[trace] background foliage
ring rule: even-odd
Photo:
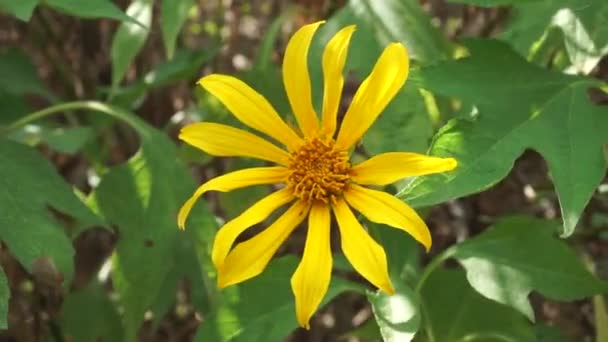
[[[166,341],[575,341],[608,339],[608,316],[604,297],[608,284],[602,280],[608,253],[608,183],[606,179],[608,147],[608,3],[604,0],[300,0],[296,1],[102,0],[0,0],[0,325],[2,338],[23,341]],[[236,74],[266,96],[283,115],[290,111],[281,83],[280,64],[287,39],[301,24],[326,19],[314,40],[309,58],[316,105],[321,105],[322,79],[320,60],[325,43],[338,29],[349,24],[358,25],[349,52],[343,110],[386,44],[396,41],[406,44],[414,61],[410,79],[358,146],[355,158],[391,151],[411,151],[458,158],[459,167],[452,173],[407,180],[389,189],[424,215],[433,233],[433,250],[427,255],[405,234],[367,222],[366,226],[386,250],[397,295],[378,294],[358,277],[339,253],[324,308],[313,318],[311,331],[297,329],[289,281],[303,244],[302,230],[285,244],[267,272],[249,282],[219,292],[208,253],[218,226],[270,191],[262,187],[210,195],[195,206],[187,232],[176,230],[176,211],[199,182],[253,162],[211,158],[175,140],[179,127],[195,121],[236,122],[216,100],[193,85],[198,77],[213,72]]]

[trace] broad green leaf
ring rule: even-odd
[[[63,275],[65,286],[70,283],[73,272],[73,252],[72,244],[58,220],[50,209],[66,214],[84,224],[101,224],[100,220],[78,199],[70,187],[57,173],[51,164],[33,148],[7,140],[0,140],[0,239],[9,247],[10,251],[28,271],[32,270],[34,261],[42,257],[49,258]]]
[[[600,281],[589,272],[577,256],[564,242],[553,236],[559,226],[556,222],[524,217],[515,217],[500,221],[491,229],[474,238],[456,246],[454,256],[466,270],[469,283],[480,293],[488,298],[513,307],[533,320],[534,314],[528,299],[530,292],[534,290],[547,297],[554,300],[572,301],[599,293],[608,291],[608,283]]]
[[[384,342],[404,342],[411,341],[416,334],[420,326],[421,318],[419,308],[418,295],[411,289],[400,282],[394,282],[395,290],[395,294],[388,295],[379,291],[375,293],[368,292],[368,299],[372,305],[373,312]]]
[[[129,22],[123,22],[114,35],[111,48],[112,74],[112,85],[114,89],[120,83],[134,58],[139,52],[147,39],[152,21],[152,16],[153,0],[134,0],[127,9],[126,13],[140,24]]]
[[[464,273],[460,270],[448,270],[438,269],[431,274],[421,292],[421,298],[424,309],[424,316],[426,332],[428,341],[460,341],[483,342],[529,342],[536,341],[534,332],[530,324],[518,313],[510,308],[487,299],[475,292],[467,283]]]
[[[260,276],[239,285],[227,288],[222,292],[224,301],[214,315],[208,317],[204,320],[195,337],[195,341],[234,342],[240,341],[251,342],[282,341],[297,325],[294,300],[290,284],[290,278],[300,260],[292,256],[287,256],[274,260]],[[328,302],[337,295],[348,290],[360,291],[360,287],[339,278],[334,277],[322,305]]]
[[[37,72],[36,68],[33,64],[28,56],[20,50],[13,48],[0,51],[0,76],[0,91],[12,95],[36,94],[48,97],[50,93],[40,79]]]
[[[431,155],[455,157],[460,165],[452,172],[418,178],[400,193],[410,204],[417,206],[431,205],[483,190],[502,179],[510,170],[515,160],[527,147],[538,151],[547,161],[559,199],[564,223],[563,235],[567,236],[572,233],[584,208],[605,174],[606,168],[602,147],[608,140],[608,108],[592,105],[587,96],[587,89],[595,84],[592,80],[570,76],[542,69],[527,62],[504,44],[496,41],[470,41],[471,57],[443,63],[421,70],[421,86],[440,94],[456,97],[466,103],[475,104],[478,114],[473,117],[451,121],[436,134],[431,149]]]
[[[0,0],[0,12],[5,12],[13,15],[19,19],[23,21],[29,21],[33,12],[35,8],[38,4],[40,0],[21,0],[17,1],[13,0]]]
[[[194,0],[161,0],[161,28],[166,52],[168,59],[172,59],[175,50],[176,42],[179,33],[187,18],[189,10],[194,4]]]
[[[176,148],[166,135],[142,122],[131,114],[119,110],[114,107],[109,107],[138,131],[141,141],[141,149],[129,162],[112,169],[105,175],[93,194],[94,201],[100,213],[117,228],[120,236],[114,258],[114,267],[113,280],[124,308],[125,340],[134,340],[145,313],[148,309],[155,309],[154,315],[156,320],[164,315],[170,304],[165,297],[175,295],[164,291],[173,291],[184,276],[189,278],[193,286],[193,296],[197,298],[199,292],[204,290],[200,266],[195,261],[197,257],[195,249],[197,241],[196,230],[181,231],[177,229],[176,217],[178,209],[196,187],[184,166],[176,160]],[[200,204],[192,216],[205,218],[210,215]],[[214,220],[206,220],[203,224],[207,225]],[[215,229],[207,226],[197,229]],[[194,220],[200,224],[202,220]]]
[[[123,334],[123,329],[119,313],[115,305],[110,299],[100,284],[95,283],[85,288],[69,294],[64,301],[61,309],[60,320],[63,335],[71,341],[87,342],[104,341],[121,341]]]
[[[587,55],[585,64],[589,65],[598,53],[604,55],[608,53],[608,27],[605,23],[608,16],[608,3],[603,0],[546,0],[527,3],[519,3],[514,6],[511,19],[502,37],[514,46],[516,50],[525,56],[534,54],[538,44],[546,34],[549,27],[557,27],[564,32],[564,41],[571,59],[575,64],[580,62],[583,55]],[[588,70],[589,66],[585,66],[584,70]]]
[[[0,90],[0,125],[6,125],[20,118],[31,111],[28,107],[21,95],[14,95],[4,91],[5,90]]]
[[[7,329],[8,325],[7,322],[9,307],[10,289],[7,278],[3,270],[0,269],[0,329]]]
[[[127,15],[116,6],[112,0],[87,0],[86,2],[79,0],[46,0],[44,3],[56,10],[75,16],[89,19],[98,18],[109,18],[121,21],[126,21],[135,22],[135,20]]]

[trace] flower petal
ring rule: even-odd
[[[228,255],[224,262],[218,270],[218,287],[223,288],[247,280],[260,274],[264,269],[277,250],[292,232],[305,218],[309,210],[309,205],[301,201],[296,201],[288,210],[271,225],[254,237],[237,245]]]
[[[312,24],[306,25],[299,29],[292,37],[288,43],[284,57],[282,69],[284,86],[292,109],[300,128],[305,136],[311,136],[318,130],[318,121],[317,116],[312,104],[311,87],[307,61],[309,47],[315,32],[323,22],[321,21]]]
[[[333,208],[335,216],[339,226],[341,239],[341,244],[344,254],[356,271],[377,287],[389,294],[393,294],[394,290],[388,273],[387,260],[384,249],[368,234],[358,221],[344,200],[341,198],[334,203]]]
[[[298,146],[301,140],[293,130],[283,121],[269,102],[260,94],[243,82],[233,77],[227,75],[214,74],[201,78],[198,83],[204,88],[221,101],[238,120],[252,128],[264,133],[280,142],[292,150]]]
[[[407,177],[417,176],[448,171],[454,169],[457,165],[457,161],[453,158],[443,158],[433,157],[415,153],[397,152],[390,152],[375,156],[351,168],[351,176],[354,181],[360,184],[385,185],[390,184]]]
[[[294,197],[291,190],[284,188],[271,194],[260,200],[246,210],[240,215],[234,219],[226,223],[216,234],[212,250],[212,260],[217,270],[221,269],[228,254],[238,236],[247,229],[252,226],[259,223],[264,220],[273,212],[280,207],[292,201]]]
[[[289,164],[289,157],[288,153],[269,142],[251,133],[225,125],[213,123],[204,122],[190,125],[183,127],[178,138],[200,149],[209,154],[216,156],[238,156],[251,157],[269,161],[284,165]]]
[[[296,314],[299,324],[306,329],[310,328],[309,321],[311,317],[317,309],[326,293],[330,282],[332,266],[333,261],[330,244],[330,220],[329,205],[322,203],[314,203],[311,208],[309,218],[308,229],[308,233],[302,259],[299,265],[291,279],[291,285],[295,298]]]
[[[354,184],[350,184],[348,189],[344,192],[344,196],[347,202],[370,220],[377,223],[384,224],[403,230],[408,233],[419,242],[426,247],[427,251],[431,248],[432,241],[430,233],[425,223],[413,209],[400,200],[389,194],[384,192],[365,188]]]
[[[186,220],[192,208],[198,199],[205,193],[209,191],[217,191],[226,192],[245,187],[266,184],[273,184],[282,182],[288,176],[290,171],[283,167],[260,167],[256,168],[250,168],[231,172],[215,178],[211,179],[198,187],[194,194],[183,204],[178,214],[178,226],[184,230]]]
[[[322,61],[324,82],[323,108],[322,117],[322,126],[324,131],[328,136],[333,137],[337,123],[337,114],[340,103],[344,81],[343,70],[347,55],[348,48],[351,37],[355,29],[355,25],[351,25],[340,30],[329,42],[325,48]]]
[[[343,149],[348,149],[354,145],[374,122],[390,101],[401,88],[406,81],[409,71],[409,58],[405,47],[399,43],[393,43],[385,49],[367,79],[361,84],[354,97],[349,108],[346,113],[337,138],[337,146]]]

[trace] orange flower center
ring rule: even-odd
[[[320,200],[326,203],[330,201],[334,201],[335,196],[341,195],[349,180],[350,165],[348,153],[345,151],[336,150],[334,139],[326,139],[314,138],[309,140],[302,146],[291,154],[289,168],[292,171],[287,180],[287,186],[293,190],[295,196],[304,201]]]

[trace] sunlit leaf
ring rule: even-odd
[[[368,298],[372,305],[374,316],[380,329],[381,334],[384,342],[406,342],[412,340],[420,327],[421,317],[419,310],[418,296],[414,291],[400,282],[395,282],[395,294],[389,295],[380,292],[372,293],[368,293]]]
[[[608,54],[608,27],[605,23],[608,16],[608,3],[603,0],[545,0],[543,1],[532,1],[528,3],[512,1],[514,6],[510,21],[502,37],[514,46],[516,50],[525,56],[534,54],[538,44],[546,34],[547,29],[551,27],[558,27],[564,34],[564,41],[568,49],[568,54],[575,65],[581,63],[581,59],[585,54],[585,68],[580,70],[589,70],[598,53],[602,55]],[[564,14],[570,17],[565,19]]]
[[[143,46],[148,36],[149,30],[152,20],[152,14],[153,0],[134,0],[127,9],[127,14],[142,24],[130,22],[123,22],[114,35],[111,48],[112,72],[112,85],[115,87],[120,83],[134,58],[139,52]]]
[[[147,310],[156,309],[153,313],[156,319],[163,316],[171,303],[166,297],[175,295],[163,291],[174,291],[181,280],[186,277],[191,281],[194,298],[204,289],[200,266],[197,262],[198,230],[215,230],[214,221],[205,219],[211,214],[201,205],[191,215],[197,227],[183,232],[178,229],[176,219],[178,209],[196,187],[184,166],[176,160],[176,148],[166,135],[142,122],[132,115],[112,107],[119,117],[127,119],[139,134],[141,141],[140,151],[127,163],[113,168],[103,177],[101,182],[92,195],[100,213],[117,228],[119,235],[114,261],[113,281],[124,307],[125,339],[133,341]]]
[[[471,119],[460,119],[452,121],[440,130],[434,139],[430,154],[457,158],[459,166],[450,173],[421,177],[400,193],[408,202],[417,206],[430,205],[484,190],[504,177],[512,167],[515,160],[527,147],[537,150],[547,161],[559,198],[564,224],[563,236],[572,233],[584,208],[605,174],[606,168],[602,147],[608,140],[608,108],[593,105],[587,97],[587,89],[595,84],[593,80],[575,77],[545,70],[527,62],[504,44],[494,41],[470,41],[471,57],[439,64],[421,71],[422,85],[437,93],[455,97],[476,106],[478,115]]]
[[[533,290],[553,300],[571,301],[608,291],[608,283],[600,281],[589,272],[577,256],[564,242],[553,236],[559,225],[555,222],[524,217],[501,220],[494,228],[457,246],[453,256],[466,268],[468,281],[478,292],[489,298],[513,307],[533,320],[535,315],[527,298]]]
[[[454,341],[497,342],[506,341],[529,342],[536,341],[535,335],[530,323],[526,321],[524,317],[510,308],[485,298],[473,290],[466,281],[464,273],[460,270],[440,270],[433,272],[422,289],[421,296],[425,310],[426,334],[431,341]]]

